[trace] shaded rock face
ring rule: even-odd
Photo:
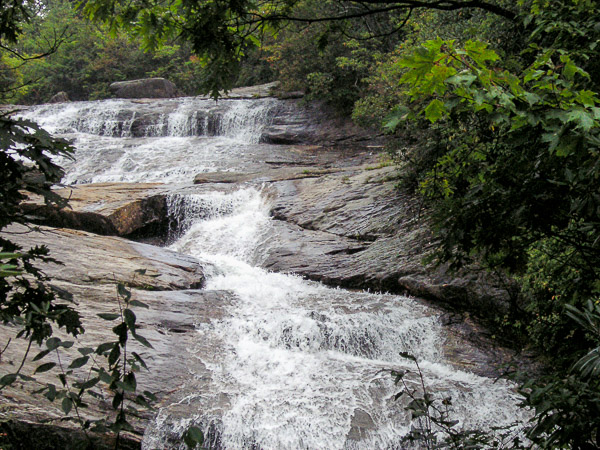
[[[69,200],[69,206],[60,209],[54,206],[45,205],[42,197],[32,195],[21,207],[23,211],[32,221],[47,225],[89,231],[97,234],[136,237],[156,236],[166,234],[168,227],[164,185],[156,183],[135,184],[121,183],[99,183],[65,188],[55,191],[60,195]]]
[[[290,99],[281,102],[273,115],[272,123],[263,132],[260,142],[275,144],[283,144],[287,145],[294,144],[318,144],[330,146],[355,142],[367,141],[374,145],[377,141],[376,136],[373,130],[366,130],[355,125],[348,119],[340,117],[322,102],[314,101],[305,105],[301,100]]]
[[[109,88],[114,95],[119,98],[128,98],[132,99],[145,98],[173,98],[177,96],[177,90],[175,85],[171,82],[163,78],[150,78],[148,79],[143,79],[127,81],[117,82],[112,83]]]

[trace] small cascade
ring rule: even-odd
[[[73,140],[76,148],[75,160],[63,159],[56,161],[67,170],[64,184],[76,184],[114,182],[166,182],[175,183],[190,182],[196,174],[203,172],[246,169],[253,163],[252,156],[256,153],[262,130],[272,121],[272,113],[277,107],[277,100],[273,99],[215,101],[195,98],[184,98],[153,101],[111,100],[92,102],[78,102],[35,106],[22,113],[23,117],[37,122],[50,133]]]
[[[247,143],[258,143],[262,131],[269,123],[273,110],[277,103],[275,99],[245,100],[222,100],[218,102],[211,100],[192,98],[165,100],[154,103],[150,109],[147,103],[128,100],[109,100],[98,102],[81,102],[65,103],[32,107],[20,115],[37,122],[52,134],[63,134],[82,133],[100,136],[115,137],[170,137],[221,136]]]
[[[519,414],[516,396],[505,381],[498,382],[457,370],[443,360],[444,331],[435,312],[409,298],[328,288],[292,275],[270,273],[251,264],[270,230],[267,202],[256,189],[244,189],[230,193],[177,195],[170,198],[168,204],[178,238],[170,247],[214,264],[214,271],[207,281],[207,289],[232,291],[237,299],[228,318],[199,333],[198,339],[203,341],[211,334],[225,350],[217,360],[207,355],[195,354],[212,373],[213,388],[229,399],[230,405],[224,412],[201,391],[186,398],[191,411],[187,417],[170,416],[169,407],[164,408],[146,434],[143,447],[149,449],[165,446],[172,434],[192,424],[200,425],[214,448],[244,448],[279,449],[317,448],[330,449],[397,448],[412,425],[401,401],[394,401],[394,395],[399,389],[393,382],[389,369],[415,370],[410,362],[399,356],[399,351],[417,355],[429,390],[439,396],[452,397],[456,418],[466,427],[487,428],[511,423]],[[369,427],[356,438],[357,416],[368,417]],[[418,384],[418,379],[411,375],[408,382]],[[167,448],[185,448],[172,443]]]

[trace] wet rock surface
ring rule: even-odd
[[[39,196],[32,196],[22,204],[22,209],[33,221],[51,226],[83,230],[103,235],[132,236],[140,236],[146,234],[157,234],[164,233],[167,225],[166,218],[165,187],[158,183],[142,183],[138,184],[124,183],[98,183],[93,184],[73,186],[57,190],[56,193],[69,201],[68,206],[63,208],[45,205],[43,199]]]
[[[279,181],[272,184],[277,193],[272,208],[273,217],[283,223],[277,225],[268,245],[270,249],[263,263],[270,270],[297,273],[330,285],[397,293],[404,293],[436,301],[459,310],[467,310],[482,316],[488,315],[492,307],[494,313],[503,313],[508,307],[508,294],[494,278],[476,269],[460,274],[450,274],[443,268],[424,265],[423,260],[435,249],[435,242],[426,222],[418,216],[418,206],[413,199],[400,195],[396,189],[395,168],[389,167],[358,166],[313,178]]]
[[[97,316],[101,313],[119,312],[116,284],[123,283],[132,290],[132,298],[147,304],[149,309],[134,308],[140,333],[152,344],[153,350],[132,342],[127,349],[138,352],[152,370],[138,373],[138,383],[158,396],[158,405],[174,391],[182,388],[191,373],[199,374],[206,370],[189,352],[197,343],[197,327],[223,317],[225,307],[231,303],[231,295],[225,292],[200,290],[204,277],[200,263],[194,259],[168,250],[111,237],[104,237],[78,231],[44,228],[33,232],[19,226],[12,226],[7,230],[12,240],[25,247],[43,243],[50,248],[52,256],[64,264],[45,264],[44,269],[55,287],[69,291],[83,320],[85,331],[72,349],[61,351],[64,364],[80,355],[74,350],[78,347],[93,347],[112,339],[108,323]],[[76,448],[84,436],[65,438],[76,425],[64,421],[59,399],[52,403],[40,395],[32,395],[30,386],[19,382],[1,391],[3,407],[0,417],[13,422],[7,425],[7,432],[22,432],[34,428],[38,438],[32,438],[32,448],[52,448],[56,442],[61,442],[61,448]],[[14,328],[0,325],[0,340],[5,344],[12,336],[13,340],[2,355],[2,365],[18,366],[27,347],[27,340],[14,339]],[[89,407],[81,410],[82,418],[91,420],[114,415],[109,391],[100,390],[100,399],[88,398]],[[155,415],[153,411],[141,409],[141,417],[133,418],[134,432],[125,437],[132,447],[138,447],[147,421]],[[38,382],[60,384],[55,371],[36,375]],[[40,363],[55,360],[52,354],[42,361],[35,363],[27,362],[22,371],[30,376]],[[106,436],[95,442],[98,448],[112,445]],[[66,340],[72,340],[59,331],[56,335]],[[212,345],[205,342],[209,353]],[[145,274],[135,273],[144,268]],[[86,374],[76,373],[79,378]]]
[[[273,113],[273,118],[271,124],[263,130],[261,142],[275,144],[320,144],[329,146],[368,141],[372,145],[379,143],[376,132],[355,126],[348,118],[342,118],[329,108],[322,102],[314,101],[309,103],[296,99],[288,99],[280,102],[278,107]]]
[[[117,82],[112,83],[109,88],[116,97],[123,98],[172,98],[177,96],[177,88],[173,83],[163,78],[148,78],[145,79]]]

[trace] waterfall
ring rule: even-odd
[[[214,325],[212,331],[227,350],[216,361],[196,355],[211,370],[214,388],[228,397],[232,404],[215,425],[213,404],[202,400],[205,393],[198,392],[193,412],[187,418],[171,417],[167,406],[145,436],[144,449],[162,447],[169,434],[194,423],[202,427],[210,442],[218,448],[310,449],[375,448],[397,448],[412,425],[400,402],[393,399],[399,388],[394,385],[389,369],[415,370],[410,362],[399,356],[399,352],[407,352],[418,357],[428,388],[437,395],[452,398],[456,417],[464,427],[486,429],[493,425],[508,425],[520,414],[516,406],[517,398],[506,381],[498,382],[454,369],[443,358],[444,331],[437,313],[407,297],[332,289],[296,276],[268,272],[252,264],[271,226],[268,203],[256,189],[244,189],[228,194],[175,195],[168,201],[171,215],[178,218],[178,238],[170,247],[209,262],[216,268],[208,280],[206,289],[233,291],[237,301],[230,309],[230,318]],[[357,414],[367,415],[373,426],[356,441],[348,438]],[[418,382],[412,375],[410,383]]]
[[[230,291],[234,299],[223,318],[199,325],[188,355],[203,371],[191,371],[185,386],[174,386],[174,393],[164,401],[144,437],[143,449],[185,448],[180,436],[193,423],[204,430],[210,448],[303,449],[328,449],[401,448],[403,438],[417,422],[411,422],[406,399],[394,399],[398,389],[389,370],[408,370],[407,384],[419,386],[414,364],[398,353],[407,352],[418,358],[427,389],[439,398],[452,397],[453,418],[466,428],[488,429],[525,419],[528,414],[518,409],[514,386],[504,380],[497,381],[455,368],[445,357],[446,332],[438,312],[409,297],[330,288],[295,275],[270,272],[260,267],[262,255],[269,250],[269,236],[274,230],[268,197],[258,186],[192,191],[190,183],[196,173],[212,171],[250,171],[263,165],[279,148],[259,143],[262,130],[271,122],[277,99],[214,101],[192,98],[150,101],[114,100],[37,106],[21,114],[54,133],[75,140],[75,161],[61,161],[66,170],[65,183],[157,181],[185,187],[167,198],[170,227],[170,248],[208,262],[205,289]]]
[[[185,98],[155,101],[151,103],[129,100],[111,100],[91,102],[77,102],[35,106],[21,113],[22,117],[35,121],[52,134],[74,140],[76,149],[75,160],[60,159],[56,162],[67,170],[64,184],[77,184],[111,182],[166,182],[177,183],[191,179],[199,172],[245,170],[254,163],[246,156],[254,151],[264,128],[269,125],[278,102],[273,99],[216,101],[196,98]]]
[[[197,98],[156,101],[150,108],[146,102],[127,100],[110,100],[91,102],[75,102],[35,106],[20,115],[35,121],[51,133],[58,134],[80,133],[118,138],[135,137],[180,137],[203,136],[222,136],[246,143],[258,143],[263,128],[269,123],[270,115],[277,101],[271,99],[249,100],[222,100],[218,102]]]

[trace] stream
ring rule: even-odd
[[[202,261],[208,274],[205,289],[231,291],[234,299],[224,318],[197,326],[196,342],[188,353],[210,376],[189,371],[187,387],[165,401],[145,433],[143,449],[186,448],[178,438],[190,424],[204,429],[208,447],[231,449],[330,449],[405,448],[402,437],[419,424],[404,410],[409,398],[394,399],[401,386],[396,386],[389,370],[409,370],[407,385],[420,390],[415,364],[398,353],[406,351],[417,358],[427,389],[439,399],[452,397],[452,418],[459,421],[458,427],[487,429],[526,420],[527,414],[516,406],[519,400],[513,385],[504,380],[495,380],[457,369],[444,355],[445,330],[438,311],[408,297],[331,288],[295,275],[270,272],[262,268],[272,226],[270,197],[258,186],[243,186],[233,189],[196,192],[190,189],[194,175],[204,172],[247,172],[263,168],[266,160],[285,153],[285,147],[261,143],[262,130],[268,125],[280,101],[273,99],[215,101],[186,98],[150,101],[112,100],[37,106],[21,114],[55,134],[75,141],[75,160],[60,160],[66,171],[64,184],[111,182],[160,182],[175,186],[167,202],[172,225],[168,247]]]

